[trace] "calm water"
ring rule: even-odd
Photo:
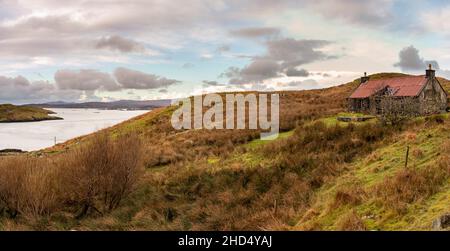
[[[54,115],[65,119],[63,120],[44,121],[38,122],[14,123],[0,123],[0,149],[4,149],[9,148],[26,150],[27,151],[38,150],[44,148],[49,147],[54,145],[54,139],[56,136],[57,144],[79,136],[91,133],[96,131],[116,124],[149,111],[130,111],[108,110],[86,109],[49,109],[57,113]]]

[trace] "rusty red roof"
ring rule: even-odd
[[[393,96],[401,97],[410,96],[417,96],[427,82],[427,77],[423,75],[421,76],[414,76],[394,78],[387,79],[371,80],[362,84],[351,94],[350,98],[365,98],[369,97],[377,92],[382,89],[387,87],[392,89],[393,93]]]

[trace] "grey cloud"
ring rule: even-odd
[[[171,85],[179,82],[178,80],[170,79],[121,67],[114,70],[114,78],[110,73],[101,72],[96,70],[86,69],[76,71],[68,70],[60,70],[55,73],[55,81],[58,88],[62,90],[73,90],[94,91],[98,90],[115,91],[126,89],[154,89]]]
[[[295,68],[301,65],[321,60],[333,58],[333,56],[330,56],[319,50],[330,43],[329,41],[321,40],[299,40],[288,38],[272,40],[266,41],[267,53],[260,57],[254,57],[249,65],[241,69],[235,67],[231,67],[219,76],[222,77],[230,78],[230,84],[244,84],[248,83],[261,82],[266,79],[277,77],[282,73],[293,76],[303,76],[308,75],[307,70],[296,70]]]
[[[28,80],[24,77],[22,76],[18,76],[14,78],[7,77],[3,76],[0,76],[0,84],[2,87],[7,86],[27,86],[30,84]]]
[[[143,44],[137,42],[130,39],[124,38],[120,36],[116,35],[113,36],[105,37],[104,37],[99,40],[96,45],[96,48],[101,49],[105,49],[103,48],[109,49],[115,51],[119,51],[124,53],[137,52],[144,52],[145,48]]]
[[[237,67],[232,67],[234,66],[230,67],[225,71],[219,75],[219,78],[231,78],[238,77],[240,72],[240,69]]]
[[[304,69],[297,70],[296,68],[288,68],[285,73],[287,77],[306,77],[310,75],[308,71]]]
[[[433,60],[424,60],[419,54],[419,50],[415,48],[415,47],[411,45],[402,49],[399,53],[399,62],[395,63],[394,65],[395,67],[399,67],[401,70],[406,72],[411,71],[421,71],[425,69],[426,68],[428,64],[432,64],[433,68],[435,69],[439,69],[439,65],[437,61]]]
[[[212,81],[204,80],[205,81],[201,81],[203,82],[203,86],[207,87],[210,86],[217,86],[220,84],[216,81]]]
[[[114,75],[117,81],[123,88],[128,89],[154,89],[168,86],[179,82],[178,80],[170,79],[151,74],[149,74],[121,67],[122,68],[118,68],[114,71]]]
[[[65,70],[60,70],[55,73],[55,80],[56,84],[60,89],[65,90],[75,90],[94,91],[100,89],[111,91],[115,91],[121,88],[115,81],[110,74],[101,72],[94,70],[85,69],[77,71]]]
[[[261,80],[277,76],[280,67],[278,63],[276,61],[269,59],[256,59],[250,64],[244,68],[240,71],[240,75],[246,79],[251,80]]]
[[[30,84],[31,83],[27,79],[22,76],[18,76],[14,78],[7,77],[3,76],[0,76],[0,85],[2,88],[2,89],[9,86],[29,86]]]
[[[20,76],[13,78],[2,76],[0,76],[0,103],[22,103],[20,104],[29,103],[39,102],[46,101],[55,101],[60,100],[73,101],[79,99],[82,92],[74,90],[59,90],[55,85],[45,81],[39,81],[31,82],[27,79],[22,76]]]
[[[242,69],[239,69],[235,67],[230,67],[228,70],[221,74],[221,77],[226,77],[230,79],[230,84],[238,85],[239,84],[257,83],[269,78],[277,77],[280,69],[280,65],[276,61],[269,59],[258,58],[253,60],[250,64]]]
[[[116,81],[111,74],[89,69],[79,70],[60,70],[55,73],[55,83],[51,83],[47,81],[36,81],[32,82],[23,76],[11,77],[0,76],[0,103],[10,102],[13,103],[28,103],[54,101],[78,101],[82,95],[88,98],[85,100],[94,101],[101,99],[96,96],[96,91],[114,91],[130,89],[150,89],[160,88],[159,93],[167,93],[167,89],[164,88],[179,81],[140,72],[123,68],[118,68],[115,72],[117,79]],[[127,92],[130,95],[135,93],[131,90]]]
[[[249,27],[251,28],[246,28],[235,30],[230,31],[230,34],[239,37],[250,38],[271,37],[275,37],[279,35],[281,31],[277,28],[269,27]]]
[[[205,80],[201,82],[203,82],[203,83],[209,86],[217,86],[218,84],[218,82],[216,81],[211,81]]]
[[[274,60],[281,61],[284,67],[294,67],[300,65],[310,63],[319,60],[330,58],[331,57],[320,51],[316,50],[330,44],[330,41],[320,40],[298,40],[290,38],[274,40],[267,42],[268,53],[268,57]]]

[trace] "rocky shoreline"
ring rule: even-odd
[[[0,156],[2,156],[17,155],[22,154],[27,153],[27,152],[20,149],[0,149]]]
[[[0,120],[0,123],[20,123],[33,122],[37,122],[51,120],[63,120],[63,118],[52,116],[50,116],[46,118],[34,118],[30,119],[12,120],[6,120],[4,121]]]

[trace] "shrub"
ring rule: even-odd
[[[338,220],[337,225],[337,229],[343,231],[363,231],[367,230],[367,229],[363,221],[356,212],[357,211],[353,210],[348,213],[344,215]]]
[[[59,188],[58,170],[53,163],[45,159],[41,159],[30,157],[10,157],[0,161],[0,203],[2,212],[13,218],[20,214],[30,218],[36,218],[36,217],[49,214],[59,206],[59,200],[58,186]]]
[[[348,205],[355,206],[361,203],[365,195],[365,191],[359,186],[353,185],[348,187],[342,188],[337,191],[335,195],[334,201],[332,205],[333,208],[337,208],[341,206]]]
[[[77,217],[81,217],[91,212],[96,212],[101,213],[108,212],[114,209],[119,205],[123,198],[129,194],[138,180],[142,171],[141,158],[141,143],[139,139],[136,135],[126,135],[118,137],[114,142],[106,133],[100,133],[86,145],[80,147],[70,154],[62,157],[61,161],[65,171],[64,179],[67,189],[65,192],[68,197],[68,202],[73,203],[79,206],[81,210]]]

